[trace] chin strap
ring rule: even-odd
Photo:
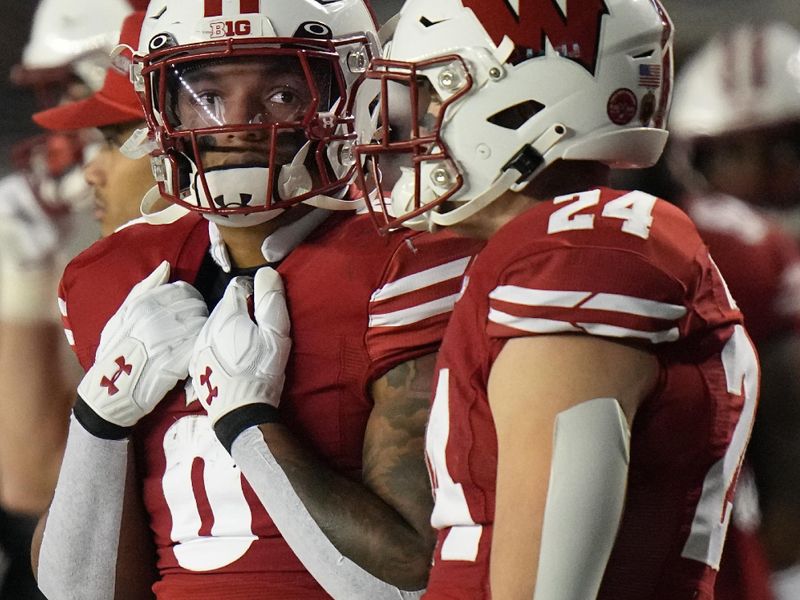
[[[339,552],[319,527],[295,492],[290,482],[269,449],[259,428],[252,427],[239,434],[232,446],[231,455],[294,553],[324,590],[336,600],[415,600],[421,597],[425,590],[405,591],[376,578]]]
[[[528,159],[515,162],[509,166],[495,182],[482,194],[465,202],[460,206],[445,213],[431,212],[428,217],[433,224],[440,226],[451,226],[460,222],[473,215],[490,204],[508,190],[518,192],[525,188],[531,180],[541,172],[547,165],[543,160],[539,162]],[[555,123],[550,127],[531,144],[523,149],[518,156],[523,159],[532,155],[540,158],[566,135],[567,129],[563,124]]]
[[[151,188],[145,195],[142,200],[140,206],[141,219],[138,219],[120,227],[123,228],[133,223],[140,222],[144,222],[153,225],[160,225],[173,223],[190,212],[188,209],[179,205],[170,203],[163,209],[155,211],[153,210],[157,203],[164,202],[157,184]]]

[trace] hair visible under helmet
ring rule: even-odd
[[[452,225],[473,214],[508,190],[520,191],[544,169],[558,159],[599,161],[616,168],[650,167],[660,157],[668,135],[664,128],[669,108],[672,71],[672,24],[659,1],[597,0],[570,2],[566,17],[553,1],[507,2],[503,0],[407,0],[384,59],[375,61],[365,77],[384,82],[382,124],[375,141],[357,146],[357,165],[388,161],[397,173],[391,190],[373,182],[382,180],[376,169],[362,169],[362,187],[379,186],[372,203],[384,209],[379,219],[386,230],[402,223],[411,228]]]
[[[341,0],[330,3],[307,0],[151,0],[136,55],[137,87],[143,98],[148,125],[158,146],[153,153],[154,169],[162,196],[218,223],[233,226],[249,226],[269,220],[290,206],[302,202],[336,208],[355,208],[355,203],[342,200],[355,173],[352,149],[358,128],[369,124],[368,106],[362,110],[349,91],[379,48],[374,18],[364,0]],[[234,111],[216,98],[225,92],[207,98],[197,87],[205,72],[223,69],[244,64],[249,71],[281,69],[301,79],[309,100],[301,112],[275,116],[266,111],[248,116],[231,116]],[[265,142],[247,164],[204,165],[204,155],[220,136],[249,135]],[[191,119],[179,113],[179,105],[188,103],[187,98],[195,102]],[[282,156],[289,140],[299,141],[289,157]]]

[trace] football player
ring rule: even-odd
[[[769,216],[797,208],[800,192],[800,35],[786,24],[774,23],[758,26],[742,26],[715,36],[690,59],[677,81],[670,129],[674,135],[668,155],[670,168],[687,190],[681,203],[698,226],[740,307],[762,362],[761,402],[748,457],[754,473],[758,498],[748,499],[737,493],[734,517],[717,589],[719,599],[770,598],[766,579],[770,569],[774,571],[774,592],[777,598],[796,598],[800,592],[800,580],[796,573],[800,565],[800,461],[800,446],[797,441],[800,424],[800,391],[795,374],[800,354],[800,259],[796,242],[782,226],[792,222],[791,218],[777,224]],[[768,569],[759,569],[760,543],[762,539],[769,561]]]
[[[81,383],[58,487],[45,525],[38,566],[39,586],[54,598],[76,593],[82,598],[122,597],[276,599],[417,597],[426,584],[434,537],[429,523],[431,497],[422,448],[435,351],[461,285],[461,275],[479,244],[451,236],[400,231],[377,238],[368,215],[354,215],[346,192],[352,177],[352,145],[358,128],[370,126],[370,93],[354,99],[349,90],[379,48],[373,17],[363,1],[272,0],[250,1],[153,0],[148,8],[135,61],[150,135],[141,137],[141,149],[152,149],[160,195],[182,208],[177,216],[152,218],[146,196],[147,222],[126,227],[88,250],[69,265],[62,279],[60,298],[69,338],[87,374]],[[83,559],[76,565],[69,547],[80,547]],[[336,213],[318,206],[348,209]]]
[[[99,130],[104,142],[83,165],[83,174],[93,193],[94,217],[99,224],[101,236],[106,236],[131,221],[140,217],[140,203],[143,196],[155,186],[149,158],[146,154],[132,158],[123,153],[125,142],[137,131],[145,127],[143,109],[130,79],[131,49],[137,47],[144,14],[142,10],[127,15],[123,25],[118,48],[101,89],[89,98],[65,104],[34,114],[33,119],[38,125],[50,131],[65,132],[94,128]]]
[[[672,71],[672,25],[659,1],[614,0],[570,4],[566,14],[553,2],[445,1],[407,0],[385,59],[373,61],[366,80],[380,83],[385,122],[373,140],[355,148],[363,187],[373,195],[381,227],[446,228],[489,241],[467,271],[465,289],[452,315],[439,355],[426,447],[435,494],[432,523],[439,533],[426,599],[533,598],[543,600],[711,598],[736,482],[757,402],[758,364],[739,312],[690,219],[673,205],[646,193],[607,188],[609,169],[652,166],[663,150]],[[390,189],[373,168],[389,155],[398,177]],[[394,125],[401,114],[410,116],[405,126]]]
[[[79,374],[78,366],[64,341],[54,298],[60,274],[66,262],[96,239],[96,229],[87,210],[88,190],[79,170],[88,139],[82,135],[60,134],[26,139],[12,150],[12,173],[0,179],[0,382],[7,391],[0,400],[0,408],[7,417],[0,420],[0,552],[5,551],[11,558],[5,578],[0,573],[0,597],[17,599],[40,598],[30,570],[30,540],[38,516],[45,510],[53,492],[66,437],[68,416]],[[11,73],[12,83],[32,91],[40,109],[64,98],[82,97],[100,85],[108,60],[107,54],[118,38],[120,21],[131,9],[125,0],[109,0],[66,3],[59,0],[41,0],[34,11],[31,31],[19,63]]]

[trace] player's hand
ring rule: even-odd
[[[170,265],[165,260],[146,278],[132,288],[127,298],[103,329],[94,364],[78,386],[79,396],[102,420],[124,428],[132,426],[152,410],[177,383],[187,377],[189,361],[196,338],[208,316],[207,306],[199,292],[186,282],[167,283],[170,273]],[[87,427],[76,409],[76,416]]]
[[[266,267],[259,270],[253,279],[238,276],[230,282],[223,297],[206,322],[196,342],[190,365],[190,372],[195,392],[211,419],[218,436],[228,448],[238,434],[248,426],[276,420],[284,381],[284,373],[291,345],[289,334],[290,324],[281,277],[274,269]],[[249,310],[249,299],[253,300],[253,316]]]

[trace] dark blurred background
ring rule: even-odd
[[[784,20],[800,29],[800,1],[796,0],[671,0],[661,0],[676,26],[676,59],[678,67],[692,50],[718,30],[740,21]],[[0,40],[0,123],[0,175],[9,171],[8,152],[13,143],[35,132],[35,127],[30,120],[30,115],[33,111],[33,100],[30,94],[11,85],[8,80],[10,69],[19,59],[28,35],[32,16],[37,4],[36,0],[0,0],[0,14],[3,18]],[[380,21],[385,21],[402,6],[403,0],[371,0]],[[567,0],[556,0],[563,5]],[[80,0],[62,0],[66,2]]]

